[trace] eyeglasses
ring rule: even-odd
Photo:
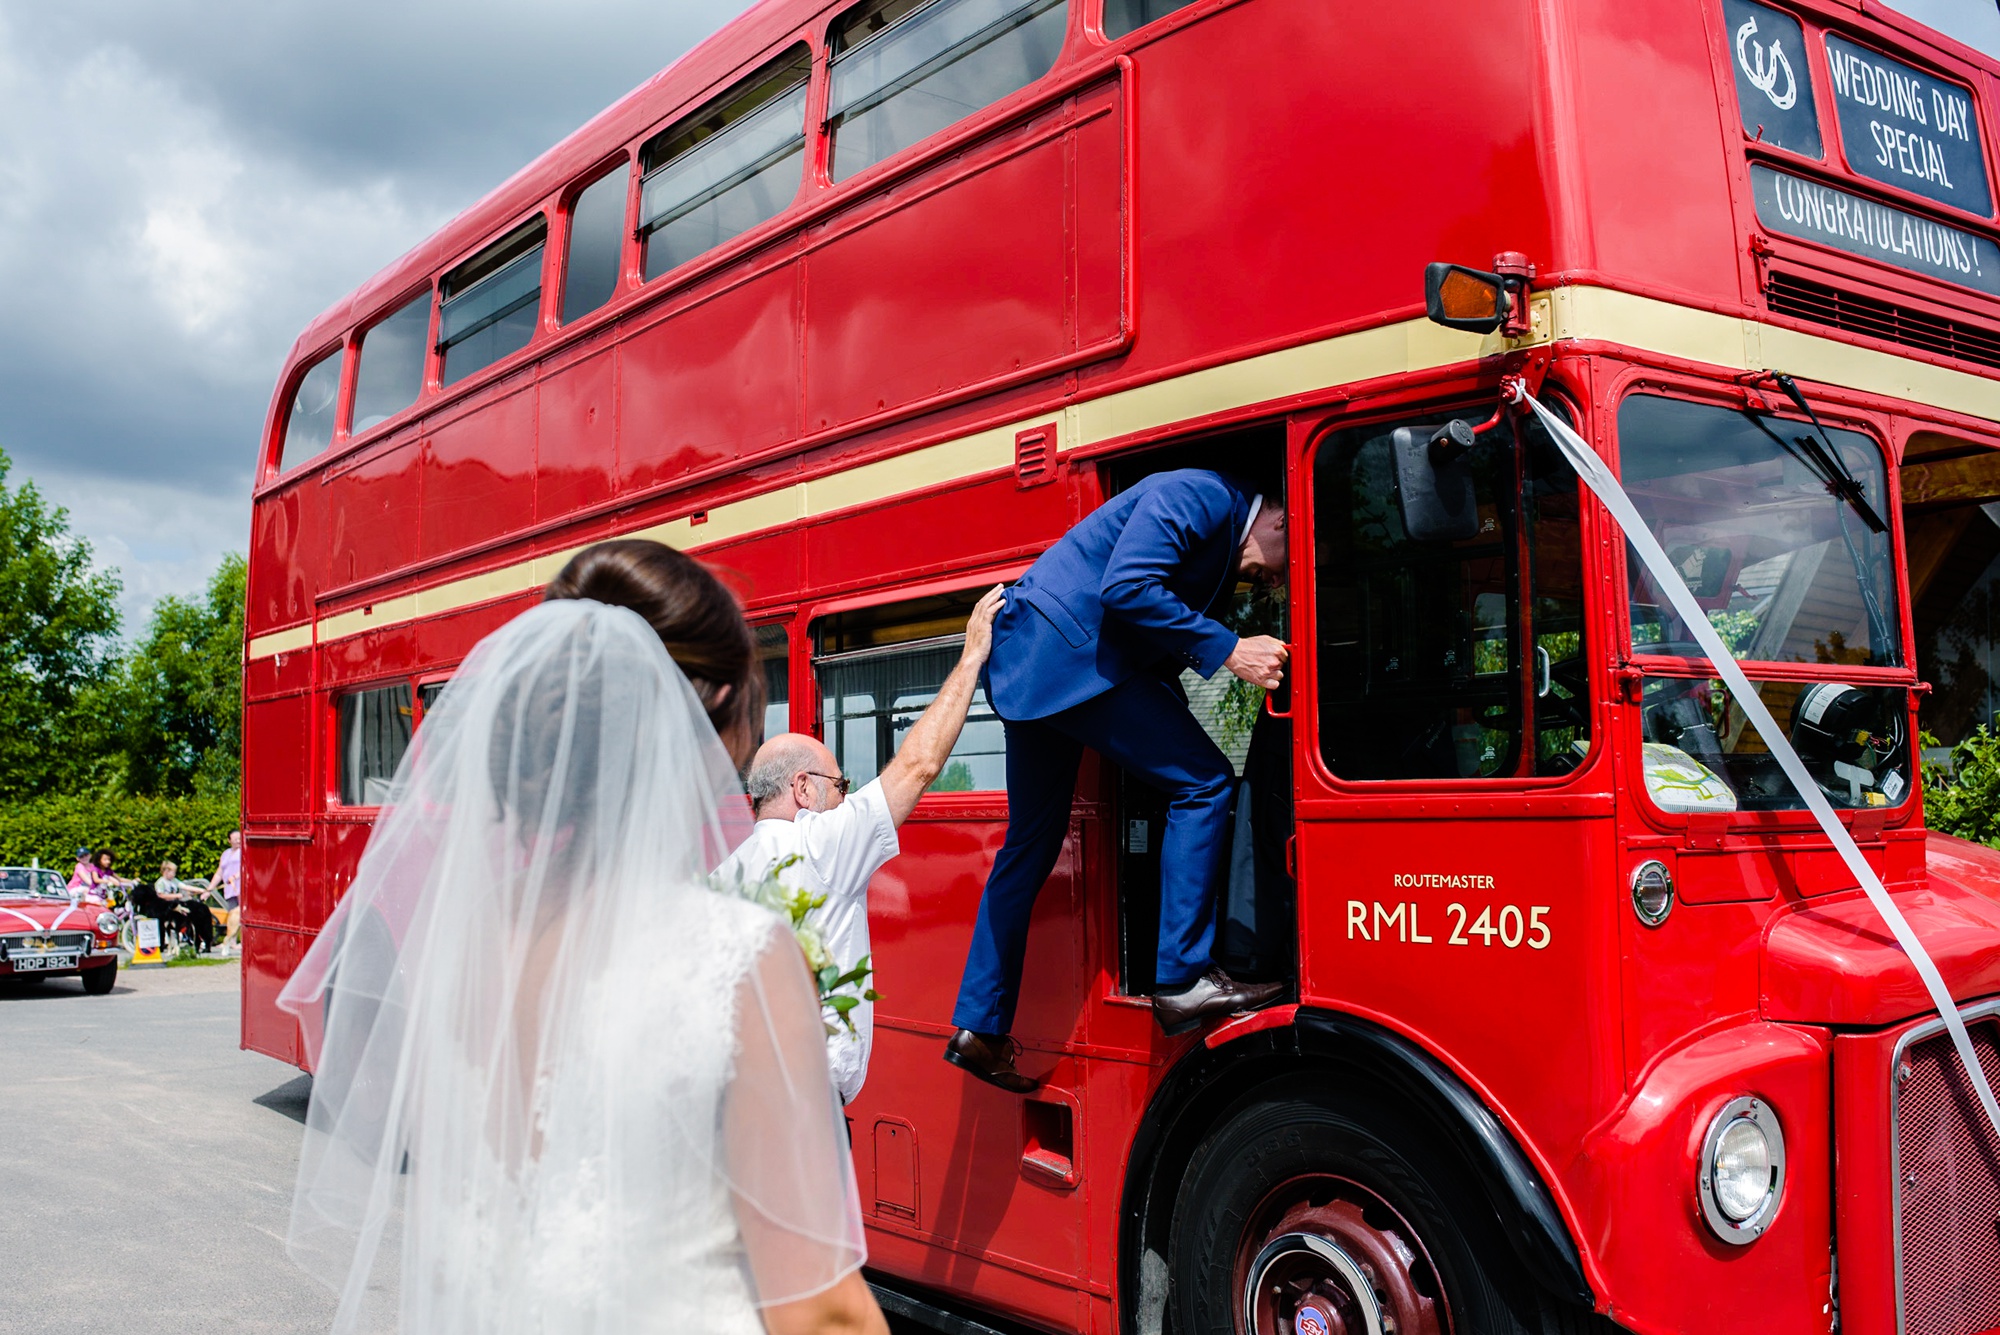
[[[812,771],[802,771],[802,773],[825,780],[834,786],[839,793],[846,795],[852,790],[852,779],[834,776]]]

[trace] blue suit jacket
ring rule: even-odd
[[[996,620],[988,674],[989,699],[1003,719],[1039,719],[1081,703],[1144,671],[1175,678],[1183,667],[1211,677],[1235,648],[1238,637],[1215,620],[1234,590],[1241,538],[1253,498],[1243,485],[1219,472],[1189,469],[1150,475],[1085,518],[1044,554],[1008,593]]]

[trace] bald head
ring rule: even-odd
[[[818,739],[799,733],[783,733],[767,739],[755,754],[747,776],[747,788],[755,813],[762,819],[789,820],[801,810],[823,811],[839,805],[845,795],[828,776],[837,779],[841,772],[834,754]]]

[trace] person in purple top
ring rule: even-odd
[[[210,879],[211,886],[221,895],[227,909],[226,930],[221,949],[226,953],[236,950],[240,923],[241,869],[242,832],[233,829],[228,836],[229,847],[221,854],[216,868]]]
[[[67,888],[83,897],[102,902],[105,892],[99,887],[104,878],[97,866],[89,847],[81,847],[77,850],[75,867],[67,883]]]

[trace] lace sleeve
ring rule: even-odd
[[[740,984],[736,1016],[738,1048],[723,1115],[728,1180],[760,1308],[797,1300],[823,1291],[863,1264],[866,1252],[846,1129],[827,1069],[823,1028],[816,993],[790,930],[777,924]]]

